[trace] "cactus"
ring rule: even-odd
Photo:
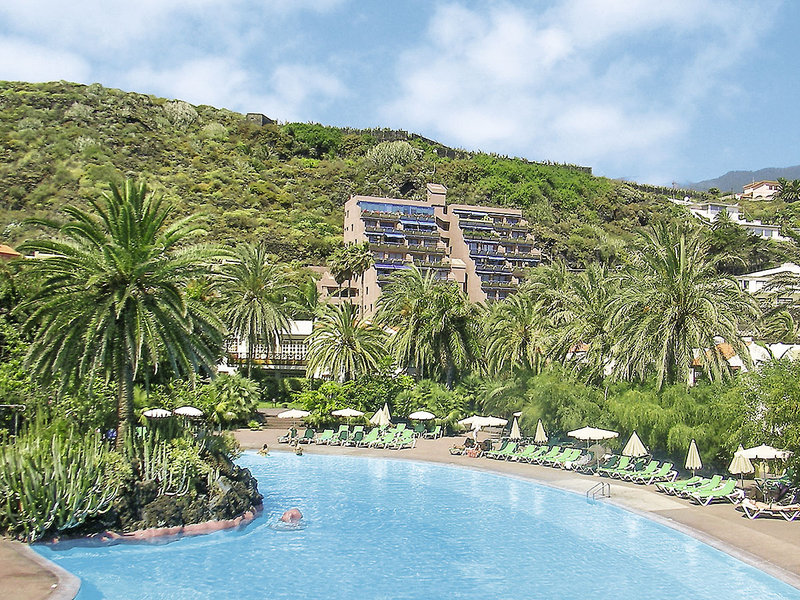
[[[12,444],[7,443],[0,445],[0,528],[27,541],[34,541],[49,533],[60,532],[76,527],[91,517],[101,514],[109,509],[118,492],[118,486],[110,484],[107,469],[107,456],[109,452],[102,444],[96,434],[80,435],[71,430],[65,433],[47,430],[36,423]]]

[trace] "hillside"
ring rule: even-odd
[[[206,215],[210,239],[228,244],[243,240],[264,239],[281,258],[309,263],[321,263],[341,239],[342,205],[352,193],[422,199],[426,180],[446,184],[450,202],[483,203],[521,207],[533,224],[541,245],[549,256],[564,255],[574,264],[590,258],[613,256],[636,230],[659,218],[686,218],[666,199],[672,191],[595,177],[583,167],[535,163],[524,160],[449,149],[429,140],[403,132],[382,130],[346,130],[310,124],[256,125],[239,113],[113,89],[60,82],[41,84],[0,82],[0,184],[2,241],[15,245],[35,233],[23,220],[31,216],[53,215],[66,203],[83,203],[125,176],[146,177],[152,187],[164,191],[186,215],[200,210]],[[393,145],[384,140],[408,140]]]
[[[741,193],[743,186],[754,181],[771,180],[776,180],[779,178],[785,178],[791,180],[800,178],[800,165],[780,168],[766,168],[755,171],[731,171],[720,177],[695,183],[686,184],[685,187],[693,190],[702,191],[707,191],[712,188],[716,188],[724,192],[728,192]]]

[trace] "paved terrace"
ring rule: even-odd
[[[653,486],[642,486],[603,478],[612,485],[612,498],[606,501],[669,525],[756,566],[800,589],[800,523],[768,518],[749,520],[729,503],[701,507],[690,502],[658,493]],[[341,454],[357,456],[370,456],[434,462],[481,470],[493,471],[524,478],[576,493],[583,494],[597,482],[598,478],[559,469],[512,462],[449,455],[449,447],[464,439],[451,437],[434,440],[419,440],[415,449],[391,450],[329,446],[303,445],[306,454]],[[77,591],[74,580],[59,569],[55,571],[22,544],[0,540],[0,598],[13,598],[21,600],[53,600],[72,599]],[[289,449],[276,441],[285,429],[266,429],[261,431],[239,430],[234,434],[245,449],[260,449],[266,442],[271,452]]]

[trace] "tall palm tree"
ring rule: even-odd
[[[391,349],[398,364],[413,368],[417,376],[438,374],[444,376],[450,388],[453,384],[456,374],[474,361],[479,353],[477,341],[479,323],[477,306],[470,304],[466,296],[454,282],[437,280],[432,270],[423,271],[412,264],[409,269],[398,272],[384,289],[378,302],[377,320],[397,331],[391,341]]]
[[[28,262],[28,273],[42,282],[40,292],[20,305],[20,312],[29,314],[24,326],[32,336],[26,363],[44,379],[60,378],[64,387],[99,374],[118,383],[118,448],[124,444],[133,420],[133,390],[136,377],[147,377],[147,367],[166,366],[179,373],[189,373],[215,362],[214,346],[221,341],[222,323],[204,304],[187,302],[185,281],[201,276],[217,253],[208,247],[185,244],[186,240],[201,230],[195,216],[170,222],[174,210],[161,196],[149,193],[145,184],[127,180],[120,188],[112,183],[102,202],[90,201],[92,212],[69,206],[63,210],[71,219],[64,224],[41,220],[36,223],[55,230],[55,238],[28,242],[20,247],[25,251],[41,251],[46,257]]]
[[[431,296],[437,284],[433,270],[423,271],[413,264],[409,268],[396,272],[383,289],[378,301],[377,321],[393,329],[395,333],[391,340],[390,349],[397,363],[406,368],[412,368],[417,379],[424,374],[426,365],[430,360],[429,349],[422,339],[422,332],[425,325],[426,311]]]
[[[350,259],[348,246],[338,246],[328,258],[328,267],[334,279],[339,287],[339,295],[341,298],[341,286],[346,280],[348,283],[348,289],[347,296],[349,299],[351,285],[350,285],[353,275],[352,265]]]
[[[307,371],[310,376],[317,372],[326,372],[335,378],[341,378],[347,381],[359,375],[378,371],[380,359],[386,355],[386,335],[382,329],[359,318],[357,309],[353,304],[345,303],[338,305],[326,305],[322,311],[321,315],[308,339]]]
[[[373,266],[375,262],[374,257],[370,249],[369,242],[349,244],[347,255],[350,269],[352,273],[360,282],[360,303],[361,313],[363,316],[364,310],[364,273]]]
[[[257,345],[262,344],[270,353],[274,350],[281,332],[289,328],[289,305],[285,300],[293,291],[282,270],[272,262],[269,252],[264,244],[257,245],[245,243],[236,247],[231,260],[222,263],[218,268],[216,282],[222,317],[230,332],[239,339],[247,342],[246,362],[248,377],[251,373]]]
[[[480,348],[478,343],[480,326],[478,305],[472,304],[458,285],[449,281],[440,281],[434,288],[423,316],[422,342],[430,348],[427,354],[433,357],[435,366],[444,376],[447,387],[452,389],[457,374],[472,365],[480,354]]]
[[[529,294],[519,292],[491,306],[486,314],[484,331],[486,347],[486,355],[489,371],[494,374],[500,374],[506,371],[515,372],[522,370],[530,370],[537,373],[543,368],[548,347],[548,343],[541,305],[533,300]]]
[[[627,271],[620,276],[620,290],[610,304],[612,335],[616,342],[613,353],[615,374],[627,378],[644,378],[654,372],[659,389],[665,384],[680,382],[691,384],[691,366],[696,350],[706,351],[703,361],[704,367],[715,379],[727,371],[727,362],[717,348],[719,338],[725,339],[747,364],[750,356],[739,336],[741,327],[756,319],[759,313],[757,303],[743,292],[732,277],[718,274],[713,260],[708,257],[707,244],[698,230],[661,224],[644,236],[644,246],[635,253]]]
[[[569,275],[566,288],[563,293],[563,301],[558,308],[551,316],[554,327],[552,343],[552,356],[565,364],[571,362],[574,370],[582,372],[588,379],[597,381],[603,378],[605,367],[609,359],[612,343],[608,313],[609,303],[616,294],[616,283],[604,265],[592,262],[583,272]],[[586,351],[578,354],[574,351],[581,345]]]

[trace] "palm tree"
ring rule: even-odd
[[[254,245],[245,243],[235,249],[232,260],[222,263],[218,269],[216,283],[222,317],[230,332],[240,340],[247,340],[247,375],[250,376],[257,345],[263,344],[269,353],[273,351],[281,333],[289,328],[289,306],[285,299],[293,291],[281,269],[272,262],[265,244]]]
[[[364,310],[364,273],[375,264],[374,257],[370,249],[369,242],[349,244],[347,255],[350,269],[353,275],[360,280],[360,303],[361,313],[363,316]]]
[[[490,373],[500,374],[507,370],[511,372],[522,370],[530,370],[537,373],[543,368],[548,344],[545,331],[542,307],[527,294],[520,292],[491,306],[485,320],[486,356]]]
[[[328,257],[328,267],[339,288],[339,295],[341,298],[341,286],[346,280],[348,283],[348,289],[347,296],[349,299],[350,293],[350,282],[353,276],[352,264],[350,260],[349,251],[347,246],[340,246]]]
[[[417,377],[437,372],[446,379],[448,387],[452,387],[456,373],[474,362],[479,352],[477,341],[479,323],[477,306],[470,304],[466,296],[454,282],[437,280],[432,269],[424,272],[413,265],[395,274],[392,281],[385,287],[378,302],[378,321],[397,331],[391,341],[391,349],[398,364],[413,368]]]
[[[71,220],[62,225],[42,220],[36,222],[54,230],[58,238],[27,242],[21,246],[22,250],[43,252],[45,258],[30,261],[27,272],[42,282],[39,293],[20,305],[20,313],[30,312],[24,327],[32,336],[26,362],[42,379],[60,378],[65,387],[100,374],[118,383],[118,447],[123,447],[133,420],[133,390],[136,377],[147,377],[147,367],[167,366],[177,373],[187,373],[215,364],[214,346],[221,342],[222,323],[205,305],[187,301],[185,282],[202,275],[217,253],[208,247],[184,244],[187,239],[201,230],[194,215],[169,223],[174,211],[159,195],[150,194],[145,184],[127,180],[121,188],[112,183],[102,202],[89,201],[93,210],[88,212],[71,206],[64,209]]]
[[[475,362],[480,353],[478,342],[480,326],[478,306],[471,303],[458,285],[448,281],[440,281],[434,288],[423,316],[422,342],[430,348],[427,354],[433,357],[436,366],[444,376],[448,388],[452,389],[457,372],[463,371]]]
[[[788,203],[794,202],[800,199],[800,179],[788,180],[784,178],[778,178],[778,198]]]
[[[430,358],[426,353],[429,349],[422,339],[422,331],[425,324],[425,313],[429,300],[437,283],[432,269],[424,272],[412,264],[410,268],[396,272],[390,281],[383,289],[378,301],[377,321],[396,331],[391,340],[390,349],[397,363],[402,366],[412,368],[416,377],[421,377]]]
[[[620,291],[609,304],[613,338],[616,342],[613,352],[615,374],[625,378],[644,378],[654,372],[658,386],[678,382],[691,383],[691,366],[696,350],[708,349],[703,362],[705,370],[714,377],[720,377],[727,369],[727,363],[716,347],[720,337],[730,344],[747,365],[749,354],[739,336],[741,326],[746,325],[757,318],[759,311],[756,302],[743,292],[732,277],[718,274],[713,260],[708,257],[707,244],[698,230],[661,224],[644,236],[644,245],[634,256],[628,270],[620,276]]]
[[[609,359],[612,342],[608,317],[608,308],[611,300],[616,294],[615,280],[610,275],[604,264],[591,263],[583,272],[569,275],[559,308],[551,315],[554,328],[552,343],[552,355],[566,365],[572,360],[574,369],[583,373],[588,379],[597,381],[603,378],[605,368]],[[583,344],[586,351],[579,356],[574,351]]]
[[[316,372],[327,372],[333,377],[347,381],[357,376],[376,371],[379,367],[379,362],[386,353],[386,336],[383,330],[360,319],[356,307],[348,303],[337,305],[326,305],[308,340],[307,365],[307,374],[312,375]]]

